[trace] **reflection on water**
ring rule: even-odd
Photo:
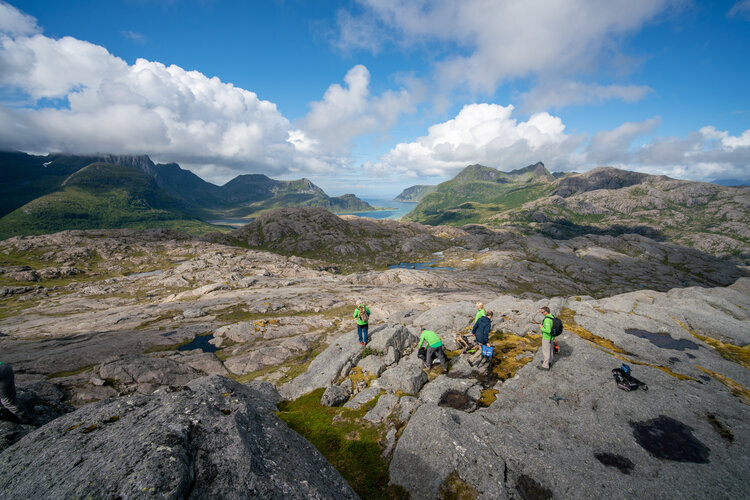
[[[230,218],[231,219],[223,219],[206,221],[210,224],[217,225],[230,226],[236,228],[241,227],[253,221],[255,218],[238,218],[234,219]]]
[[[213,339],[213,334],[209,334],[207,335],[197,336],[189,343],[178,347],[177,350],[179,351],[183,351],[200,350],[204,352],[214,352],[218,351],[218,347],[208,342]]]
[[[352,212],[342,213],[338,215],[347,215],[345,214],[355,215],[363,217],[369,217],[377,219],[399,219],[411,211],[416,205],[416,203],[399,202],[386,199],[370,199],[361,198],[372,206],[389,208],[386,210],[363,212]]]
[[[401,263],[389,266],[389,269],[404,269],[427,270],[456,270],[452,267],[439,267],[437,264],[442,261],[438,258],[439,259],[433,259],[427,262],[419,263]]]

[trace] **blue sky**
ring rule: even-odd
[[[308,177],[331,194],[389,197],[414,184],[434,184],[452,177],[465,166],[476,162],[509,171],[542,160],[551,171],[582,171],[605,165],[694,180],[750,179],[750,0],[693,2],[682,0],[540,0],[536,2],[488,0],[440,1],[412,0],[303,1],[295,0],[240,2],[213,0],[0,1],[0,148],[40,153],[59,151],[75,153],[144,153],[161,162],[175,161],[218,185],[241,173],[264,173],[277,179]]]

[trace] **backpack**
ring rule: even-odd
[[[559,336],[563,331],[563,324],[562,322],[559,318],[556,317],[552,318],[552,328],[550,334],[552,338]]]
[[[362,307],[359,311],[359,317],[360,321],[367,323],[369,319],[369,315],[367,311],[366,307]]]
[[[493,346],[482,345],[481,348],[481,355],[484,357],[489,357],[491,358],[493,356],[494,350]]]

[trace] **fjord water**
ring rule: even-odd
[[[399,219],[411,211],[416,205],[416,203],[410,202],[400,202],[382,198],[361,198],[371,205],[377,207],[389,208],[389,210],[383,210],[364,212],[349,212],[340,214],[339,215],[350,214],[378,219]]]

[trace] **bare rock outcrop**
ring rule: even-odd
[[[220,376],[212,376],[193,381],[176,392],[161,391],[151,396],[134,396],[91,404],[49,423],[40,431],[27,436],[0,454],[0,495],[4,498],[63,498],[72,497],[115,498],[137,498],[154,495],[166,498],[358,498],[353,490],[313,446],[291,430],[274,415],[275,401],[262,390],[240,384]]]

